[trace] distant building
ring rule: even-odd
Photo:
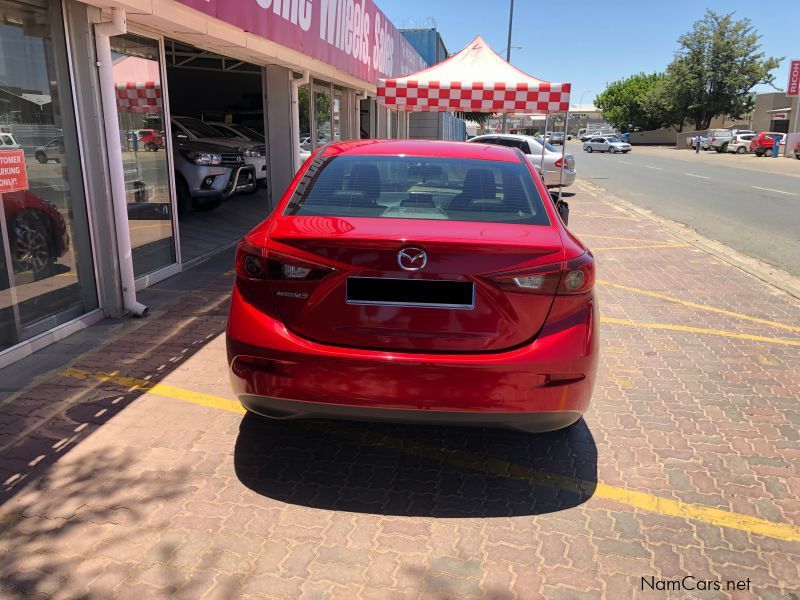
[[[794,126],[798,108],[798,97],[787,96],[783,91],[757,94],[752,116],[752,129],[756,131],[767,131],[789,133]]]
[[[440,112],[415,112],[410,114],[409,125],[409,137],[417,139],[431,139],[464,141],[467,137],[465,121],[452,113]],[[448,58],[448,52],[440,34],[434,27],[427,29],[401,29],[400,33],[420,55],[429,67]]]

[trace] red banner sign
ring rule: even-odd
[[[421,57],[371,0],[177,0],[183,4],[269,40],[303,53],[370,83],[374,83],[380,77],[398,77],[423,69],[426,65]]]
[[[0,194],[28,189],[28,182],[24,152],[23,150],[7,150],[5,151],[0,151]]]
[[[800,95],[800,60],[793,60],[790,64],[789,75],[789,79],[786,92],[787,96],[796,96]]]

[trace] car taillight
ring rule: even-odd
[[[237,276],[250,280],[265,280],[267,275],[265,251],[244,240],[237,246],[235,262],[235,268]]]
[[[595,270],[593,256],[589,251],[580,256],[564,262],[563,275],[557,293],[559,295],[568,295],[581,294],[589,291],[593,288],[595,280]]]
[[[550,295],[574,295],[588,292],[593,288],[595,280],[594,261],[590,251],[580,256],[565,262],[547,264],[521,273],[505,274],[491,277],[491,279],[505,289],[511,291]]]
[[[276,281],[309,281],[321,279],[333,271],[333,269],[329,267],[274,253],[269,256],[267,271],[268,271],[268,279]]]
[[[561,167],[566,165],[565,161],[562,158],[558,158],[555,163],[555,167],[560,169]]]

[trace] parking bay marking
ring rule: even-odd
[[[391,438],[343,429],[334,433],[361,442],[366,441],[445,463],[495,476],[527,481],[574,493],[592,494],[592,498],[606,499],[635,508],[670,516],[700,521],[721,527],[726,527],[786,541],[800,541],[800,527],[705,506],[687,503],[625,488],[556,474],[466,452],[448,452],[434,446],[405,439]],[[246,414],[245,409],[237,402],[229,399],[112,373],[92,372],[74,368],[59,371],[62,376],[86,380],[93,379],[118,385],[127,388],[239,414]]]
[[[692,244],[684,243],[666,243],[662,244],[639,245],[631,246],[623,246],[601,247],[592,247],[591,251],[612,250],[646,249],[653,248],[673,248],[688,247]]]
[[[685,173],[685,175],[692,177],[703,179],[709,179],[709,177],[690,173]]]
[[[751,186],[752,188],[765,191],[769,191],[781,194],[794,196],[798,196],[798,193],[788,192],[781,190],[756,186]]]
[[[668,330],[691,333],[698,333],[745,340],[763,342],[775,344],[800,347],[800,340],[792,340],[733,332],[724,330],[659,323],[647,323],[635,322],[630,320],[604,316],[601,316],[600,321],[604,323],[614,324],[628,326],[645,329]]]
[[[657,167],[648,165],[644,165],[646,169],[647,168],[655,170],[664,170],[660,167]]]
[[[601,279],[597,279],[598,284],[612,287],[680,304],[690,307],[751,321],[776,327],[792,331],[800,332],[800,327],[793,326],[745,314],[739,313],[676,298],[650,291],[615,283]]]

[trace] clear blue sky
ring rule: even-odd
[[[591,102],[607,83],[634,73],[662,70],[673,58],[679,36],[690,30],[693,22],[703,16],[707,7],[721,13],[735,12],[737,18],[749,17],[762,37],[762,50],[769,56],[787,57],[776,72],[776,85],[783,90],[786,86],[789,59],[800,59],[800,0],[757,1],[751,0],[635,0],[548,2],[529,0],[515,0],[512,45],[522,45],[524,49],[511,48],[511,62],[525,72],[549,81],[570,81],[573,85],[572,103],[577,103],[585,89],[584,103]],[[378,5],[398,28],[431,27],[431,18],[441,34],[449,52],[457,52],[479,33],[497,52],[506,48],[509,0],[376,0]],[[760,87],[757,91],[771,91],[770,87]]]

